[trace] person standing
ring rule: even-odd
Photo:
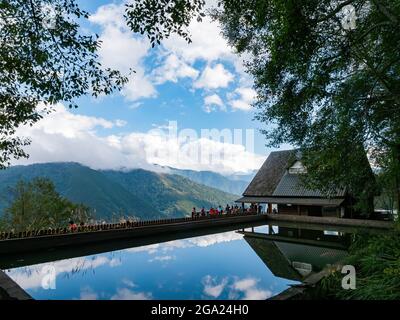
[[[197,208],[193,207],[192,212],[192,218],[195,218],[196,216],[196,209]]]
[[[71,232],[75,232],[77,229],[77,225],[73,222],[75,221],[70,220],[72,221],[69,221],[69,229]]]

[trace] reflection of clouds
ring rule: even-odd
[[[225,290],[229,299],[258,300],[263,300],[267,299],[272,296],[272,292],[269,290],[265,290],[257,287],[259,280],[252,277],[249,277],[240,279],[236,277],[223,277],[219,282],[217,277],[213,277],[210,275],[206,275],[202,280],[203,288],[203,292],[209,297],[215,298],[219,298]]]
[[[134,291],[127,288],[118,288],[116,294],[111,297],[111,300],[151,300],[152,298],[152,294],[147,292],[134,292]]]
[[[172,260],[174,260],[177,258],[174,256],[169,255],[165,255],[163,256],[157,256],[152,259],[149,260],[149,262],[160,261],[160,262],[164,262]]]
[[[243,237],[243,235],[235,232],[227,232],[223,233],[217,234],[203,236],[190,239],[186,239],[188,241],[196,246],[203,247],[207,247],[216,244],[220,243],[233,241],[237,240],[241,240]]]
[[[166,252],[171,251],[177,249],[181,249],[195,247],[206,247],[217,244],[227,242],[243,239],[243,235],[235,232],[224,232],[226,233],[215,234],[185,239],[171,241],[163,243],[155,244],[139,247],[127,249],[126,248],[125,252],[146,252],[149,254],[155,254],[161,252]]]
[[[87,286],[87,287],[82,288],[80,294],[80,300],[96,300],[98,299],[98,295],[91,288]]]
[[[218,283],[217,279],[210,276],[211,275],[207,275],[203,278],[202,282],[204,287],[203,291],[205,294],[214,298],[218,298],[220,296],[228,282],[228,278],[226,277],[225,277]]]
[[[140,252],[146,252],[150,254],[157,252],[158,248],[159,248],[160,244],[151,244],[153,245],[148,245],[144,246],[131,248],[123,250],[126,252],[133,252],[131,253]]]
[[[120,281],[125,285],[125,286],[133,288],[133,287],[137,287],[136,286],[133,281],[132,281],[129,279],[125,278]]]
[[[242,299],[245,300],[263,300],[267,299],[272,296],[272,292],[268,290],[264,290],[256,287],[259,280],[254,278],[249,277],[249,278],[242,279],[237,280],[234,282],[232,287],[235,291],[243,293],[244,295]]]
[[[96,256],[92,257],[85,257],[75,258],[48,263],[35,265],[32,266],[14,269],[8,272],[9,276],[22,287],[26,290],[29,289],[41,288],[43,276],[42,269],[49,266],[54,267],[57,276],[64,274],[68,277],[77,273],[84,272],[88,270],[93,270],[101,266],[106,265],[113,267],[120,265],[122,263],[119,259],[113,258],[109,258],[105,256]]]

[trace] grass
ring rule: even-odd
[[[358,234],[354,235],[354,240],[349,250],[350,255],[343,263],[355,266],[356,272],[356,289],[352,290],[344,290],[340,284],[344,275],[339,272],[334,272],[329,276],[323,279],[316,290],[319,296],[329,299],[381,300],[395,300],[400,299],[400,223],[397,221],[393,230],[382,234]]]

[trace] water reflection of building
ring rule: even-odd
[[[319,272],[326,266],[335,264],[347,256],[347,251],[349,240],[349,235],[336,232],[331,232],[320,230],[313,230],[283,227],[272,227],[270,226],[266,232],[244,231],[238,231],[243,234],[246,241],[252,248],[275,276],[296,281],[301,281],[312,273]]]

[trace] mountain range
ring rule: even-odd
[[[76,203],[82,203],[95,210],[95,218],[110,220],[116,216],[134,216],[144,219],[171,217],[178,217],[189,215],[193,207],[200,209],[203,205],[206,208],[219,205],[223,206],[234,201],[238,196],[218,189],[233,190],[236,194],[242,181],[238,182],[231,180],[233,185],[229,187],[229,179],[214,173],[193,172],[175,169],[171,170],[170,173],[160,173],[139,169],[119,171],[115,170],[95,170],[77,163],[46,163],[23,166],[13,166],[0,172],[0,215],[13,199],[10,190],[19,180],[30,180],[36,177],[47,177],[53,181],[58,192],[63,196]],[[205,185],[207,183],[213,187]]]
[[[247,186],[254,176],[256,172],[246,175],[236,175],[224,176],[220,174],[210,171],[203,171],[185,170],[172,168],[168,168],[170,173],[180,175],[185,177],[195,182],[224,191],[228,193],[239,195],[243,193]]]

